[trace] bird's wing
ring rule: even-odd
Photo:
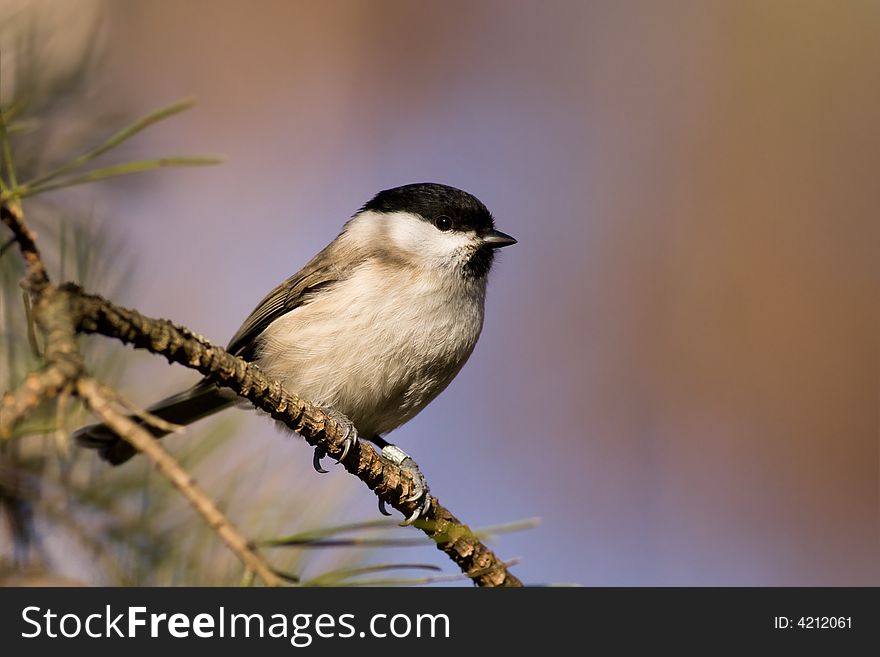
[[[252,360],[255,339],[277,318],[308,302],[309,298],[318,290],[348,278],[364,258],[352,253],[344,253],[349,247],[341,244],[339,240],[334,240],[299,271],[278,286],[266,296],[248,317],[230,341],[226,350],[247,360]]]

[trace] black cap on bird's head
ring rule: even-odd
[[[485,246],[492,249],[515,244],[516,240],[508,235],[495,230],[493,217],[484,204],[471,194],[450,186],[434,183],[414,183],[382,191],[362,207],[360,211],[372,211],[382,213],[404,212],[416,215],[436,226],[440,231],[472,231],[482,238]]]

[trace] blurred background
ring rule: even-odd
[[[78,207],[90,220],[68,220],[112,242],[103,259],[131,276],[91,275],[90,287],[151,316],[169,317],[224,345],[259,299],[333,238],[345,220],[376,191],[408,182],[439,181],[472,191],[493,211],[499,228],[519,238],[492,272],[483,338],[456,382],[419,416],[390,436],[417,460],[440,501],[475,527],[541,516],[538,528],[497,537],[491,544],[525,582],[601,585],[880,585],[880,221],[880,46],[877,2],[776,1],[594,2],[332,0],[321,2],[167,0],[69,3],[1,1],[7,40],[38,23],[39,44],[63,65],[88,48],[94,61],[64,117],[92,124],[92,142],[63,121],[43,146],[51,163],[75,135],[88,146],[131,118],[186,95],[197,95],[200,105],[126,145],[125,158],[222,152],[229,160],[221,167],[151,173],[52,196],[55,207]],[[195,473],[250,535],[278,535],[319,525],[378,518],[373,494],[338,468],[316,476],[307,445],[251,413],[231,411],[166,442],[183,459],[206,444]],[[127,502],[156,544],[182,555],[158,573],[111,575],[58,522],[42,521],[40,559],[52,573],[90,583],[235,583],[236,562],[215,540],[191,538],[200,520],[179,500],[137,502],[144,481],[157,496],[168,487],[136,462],[112,472],[82,453],[93,491],[128,485]],[[119,387],[143,405],[197,379],[194,374],[111,344]],[[429,548],[288,555],[299,572],[314,572],[334,561],[424,560],[455,572],[443,555]],[[194,576],[185,564],[208,559],[220,569]],[[114,525],[114,541],[130,550],[130,527]],[[96,338],[86,340],[88,354],[109,348]]]

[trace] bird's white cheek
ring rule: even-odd
[[[395,247],[406,253],[420,256],[428,261],[437,263],[448,262],[456,258],[457,254],[469,248],[475,237],[471,234],[454,231],[442,232],[429,222],[414,216],[401,213],[388,222],[389,236]]]

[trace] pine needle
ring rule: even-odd
[[[224,158],[215,156],[206,157],[170,157],[138,161],[115,165],[92,170],[87,173],[35,186],[31,183],[24,184],[18,188],[17,196],[24,198],[56,189],[91,183],[120,176],[134,174],[161,168],[174,167],[207,166],[223,163]]]
[[[34,188],[40,187],[45,183],[70,172],[80,167],[121,144],[150,126],[169,117],[191,108],[195,103],[195,98],[186,98],[159,109],[143,117],[115,134],[99,145],[67,163],[45,174],[25,183],[23,187]]]

